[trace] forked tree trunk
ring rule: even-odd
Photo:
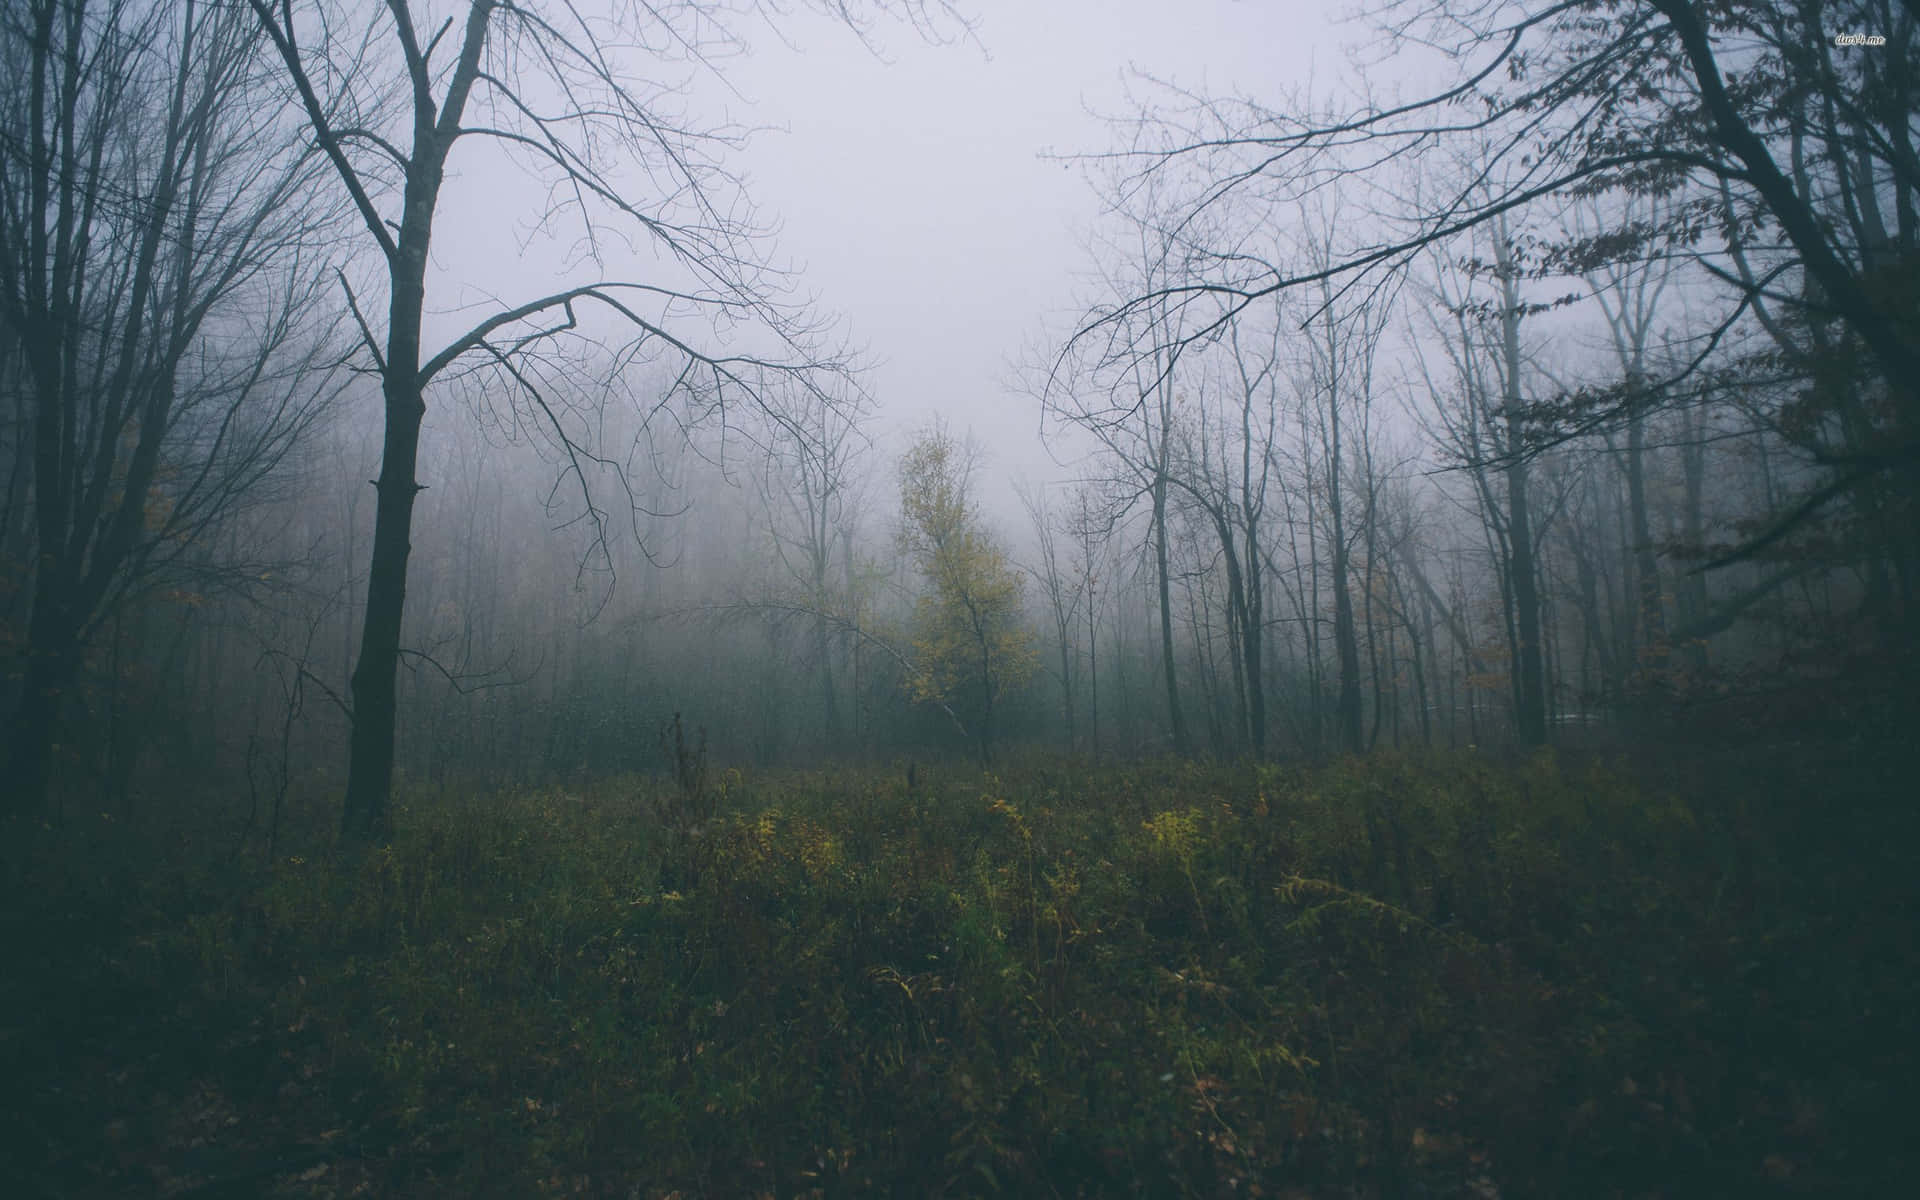
[[[385,839],[390,833],[397,714],[396,685],[405,602],[412,515],[419,490],[417,471],[420,428],[425,409],[420,376],[421,330],[432,219],[449,143],[429,125],[417,131],[416,164],[408,178],[403,222],[391,266],[393,285],[384,369],[385,426],[381,474],[376,482],[375,527],[360,655],[351,680],[354,707],[348,780],[341,831],[343,841],[362,844]]]
[[[1505,392],[1503,406],[1508,440],[1506,477],[1508,500],[1510,585],[1515,613],[1517,646],[1516,723],[1520,742],[1529,746],[1545,745],[1547,736],[1541,609],[1529,506],[1529,474],[1521,431],[1520,354],[1519,337],[1520,307],[1516,269],[1505,226],[1502,222],[1496,230],[1496,257],[1502,288],[1502,327]]]

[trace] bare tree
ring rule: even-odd
[[[1335,715],[1341,748],[1356,753],[1365,748],[1358,623],[1354,607],[1354,550],[1370,525],[1371,513],[1355,523],[1349,485],[1360,479],[1364,501],[1371,486],[1370,413],[1374,400],[1377,357],[1391,318],[1391,293],[1373,299],[1342,295],[1327,277],[1317,281],[1296,391],[1301,395],[1304,422],[1314,444],[1302,451],[1315,455],[1320,494],[1324,497],[1324,528],[1319,531],[1327,548],[1338,681]],[[1332,255],[1334,227],[1331,209],[1321,209],[1306,235],[1305,259],[1324,262]]]
[[[1113,245],[1105,287],[1110,296],[1089,311],[1108,315],[1116,304],[1128,306],[1124,320],[1094,316],[1104,337],[1076,337],[1053,359],[1035,390],[1045,413],[1057,422],[1091,433],[1116,470],[1114,523],[1143,498],[1149,502],[1162,670],[1169,726],[1175,753],[1184,755],[1192,749],[1176,669],[1168,516],[1173,483],[1171,469],[1181,359],[1190,343],[1182,315],[1171,305],[1131,305],[1126,298],[1140,292],[1159,294],[1186,273],[1183,243],[1170,229],[1169,218],[1155,187],[1132,192],[1106,181],[1122,232]]]
[[[1243,338],[1241,320],[1228,327],[1227,340],[1208,355],[1215,374],[1201,389],[1190,420],[1176,426],[1178,455],[1170,479],[1199,511],[1216,539],[1225,573],[1226,630],[1239,719],[1238,737],[1258,757],[1265,753],[1267,717],[1264,660],[1265,543],[1263,522],[1273,470],[1273,452],[1277,419],[1276,377],[1281,366],[1278,322]]]
[[[370,33],[319,3],[296,10],[292,0],[248,0],[262,31],[276,49],[316,140],[354,204],[386,275],[387,312],[382,331],[349,289],[347,297],[385,396],[385,430],[363,636],[352,682],[354,718],[342,837],[360,842],[386,835],[394,759],[396,667],[399,661],[421,424],[428,387],[459,364],[473,363],[551,428],[581,489],[585,516],[599,529],[607,517],[588,487],[588,465],[617,465],[580,444],[555,414],[550,379],[528,365],[581,329],[581,312],[596,308],[631,331],[621,362],[663,353],[682,363],[656,413],[680,399],[689,418],[721,417],[735,400],[759,401],[775,379],[809,389],[845,362],[819,349],[818,327],[782,299],[781,280],[768,270],[718,157],[737,139],[688,126],[677,116],[672,88],[639,83],[674,56],[706,67],[716,52],[738,44],[728,22],[746,13],[714,3],[622,4],[591,15],[570,4],[468,0],[459,16],[423,25],[408,0],[388,0],[382,24]],[[433,352],[423,345],[428,255],[452,152],[463,142],[490,143],[550,182],[555,205],[545,220],[573,219],[596,262],[605,238],[642,239],[668,264],[664,281],[602,278],[501,308]],[[683,329],[688,318],[757,327],[767,351],[700,349]],[[390,90],[367,76],[380,65],[375,39],[391,45],[402,72]],[[923,23],[951,12],[938,0],[902,0],[892,7]],[[863,28],[864,14],[891,7],[824,1],[819,6]]]
[[[1529,434],[1522,382],[1520,273],[1504,214],[1494,222],[1495,277],[1499,286],[1499,353],[1495,360],[1500,389],[1499,414],[1505,441],[1499,448],[1506,486],[1509,580],[1516,631],[1516,722],[1522,743],[1534,747],[1547,742],[1547,704],[1539,574],[1535,560],[1535,519],[1531,511]]]
[[[1074,502],[1066,532],[1072,537],[1076,559],[1073,565],[1075,591],[1083,600],[1086,624],[1088,677],[1086,692],[1089,709],[1089,725],[1087,743],[1091,757],[1097,762],[1101,756],[1100,711],[1099,638],[1102,603],[1112,589],[1108,578],[1115,572],[1111,560],[1113,530],[1107,509],[1094,500],[1092,484],[1083,482],[1075,487]]]
[[[0,529],[6,552],[25,566],[18,582],[28,604],[24,681],[10,725],[7,777],[22,805],[36,806],[46,797],[54,732],[86,647],[130,593],[176,566],[221,573],[216,534],[271,478],[328,400],[327,323],[313,315],[329,209],[311,194],[317,162],[276,103],[246,15],[200,0],[91,7],[76,0],[31,0],[0,19],[0,375],[13,417],[0,442],[11,459]]]
[[[1699,368],[1727,330],[1763,301],[1838,324],[1837,358],[1870,361],[1889,400],[1880,413],[1815,454],[1825,476],[1736,554],[1763,547],[1875,478],[1891,478],[1910,495],[1920,454],[1920,351],[1910,288],[1892,283],[1920,262],[1920,157],[1915,151],[1920,44],[1912,5],[1883,0],[1791,5],[1774,0],[1634,0],[1604,4],[1558,0],[1391,0],[1371,12],[1387,55],[1411,45],[1437,49],[1460,66],[1453,81],[1411,101],[1362,99],[1338,112],[1299,97],[1279,106],[1201,96],[1166,85],[1125,146],[1101,157],[1128,189],[1185,190],[1174,227],[1193,244],[1196,269],[1184,278],[1156,282],[1086,320],[1075,339],[1102,338],[1143,312],[1182,314],[1186,340],[1212,338],[1235,313],[1269,295],[1324,280],[1364,289],[1368,277],[1405,268],[1420,252],[1549,197],[1626,191],[1668,197],[1660,220],[1622,225],[1567,252],[1576,273],[1608,258],[1700,247],[1731,300],[1676,377]],[[1201,253],[1200,218],[1241,195],[1294,200],[1342,184],[1383,185],[1382,171],[1464,142],[1475,156],[1436,193],[1377,185],[1383,221],[1355,222],[1329,261],[1291,268],[1244,257],[1232,243]],[[1639,399],[1666,389],[1622,386],[1585,391],[1553,407],[1567,437],[1624,419]],[[1836,32],[1885,30],[1881,46],[1836,46]],[[1726,256],[1740,246],[1759,260],[1738,271]]]
[[[835,562],[837,555],[851,554],[852,540],[848,533],[854,509],[860,454],[870,446],[863,424],[869,407],[859,395],[842,399],[802,388],[789,406],[783,406],[773,431],[766,467],[759,478],[761,500],[767,511],[776,556],[789,582],[802,593],[798,605],[814,613],[813,644],[828,742],[837,744],[843,735],[839,696],[833,675],[836,612],[856,622],[850,595],[842,605],[835,575],[846,576],[851,564]]]
[[[1022,485],[1016,489],[1032,527],[1038,556],[1035,562],[1021,565],[1023,570],[1036,581],[1046,599],[1055,633],[1062,707],[1068,750],[1077,748],[1075,688],[1075,629],[1080,616],[1082,592],[1091,582],[1091,572],[1074,572],[1062,552],[1062,540],[1073,537],[1073,529],[1049,506],[1044,487]]]
[[[1661,577],[1647,495],[1647,425],[1655,404],[1645,393],[1657,365],[1650,361],[1660,302],[1674,275],[1670,260],[1661,259],[1606,262],[1589,273],[1586,280],[1607,325],[1609,339],[1628,394],[1624,442],[1617,452],[1627,491],[1626,512],[1632,563],[1633,629],[1640,651],[1622,646],[1622,658],[1636,658],[1655,678],[1664,670],[1670,649]],[[1662,224],[1658,199],[1648,202],[1645,221]],[[1596,224],[1599,214],[1589,207],[1575,210],[1576,222],[1583,217]],[[1638,210],[1630,205],[1623,217],[1630,224],[1635,223]]]
[[[1464,280],[1453,287],[1441,282],[1436,294],[1453,327],[1442,339],[1456,376],[1452,390],[1429,386],[1444,448],[1473,482],[1489,547],[1498,571],[1510,659],[1515,722],[1522,742],[1532,746],[1546,743],[1547,708],[1539,573],[1535,558],[1538,537],[1530,487],[1535,431],[1522,382],[1527,365],[1521,342],[1521,323],[1532,309],[1520,294],[1521,273],[1504,217],[1492,228],[1492,262],[1467,261],[1463,266]],[[1480,277],[1491,277],[1498,294],[1484,300],[1474,288]]]

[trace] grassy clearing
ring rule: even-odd
[[[0,985],[10,1194],[41,1195],[1144,1195],[1387,1196],[1825,1194],[1885,1192],[1912,1167],[1896,1102],[1913,1076],[1913,827],[1884,765],[1749,762],[1677,791],[1545,757],[1512,768],[1445,755],[1298,768],[1155,765],[1099,770],[1041,762],[995,777],[943,772],[911,789],[891,770],[721,777],[692,822],[662,823],[660,785],[630,781],[514,795],[411,799],[394,845],[353,862],[291,855],[265,868],[108,868],[69,856],[14,878],[4,921],[18,971]]]

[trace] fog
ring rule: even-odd
[[[773,236],[768,254],[864,354],[864,385],[879,402],[875,431],[896,448],[936,415],[977,437],[988,452],[983,500],[1009,524],[1020,516],[1012,483],[1070,477],[1039,441],[1039,411],[1017,376],[1018,365],[1070,330],[1086,299],[1091,234],[1108,202],[1089,185],[1082,155],[1101,149],[1146,77],[1235,94],[1298,81],[1344,62],[1345,43],[1320,6],[1231,3],[1175,7],[1151,3],[988,4],[968,8],[969,30],[949,21],[938,45],[897,24],[880,24],[864,40],[835,20],[804,10],[774,23],[744,22],[742,47],[705,70],[676,66],[668,77],[686,81],[684,108],[696,126],[742,130],[747,143],[726,162]],[[542,294],[575,278],[576,231],[563,225],[544,238],[533,227],[546,208],[544,186],[492,152],[461,158],[435,234],[432,329],[452,335],[471,304]]]
[[[37,135],[101,165],[22,195],[68,243],[18,242],[11,279],[7,613],[16,763],[41,799],[103,777],[127,808],[190,762],[320,797],[342,780],[379,823],[394,777],[662,770],[660,731],[677,711],[726,760],[770,764],[1031,751],[1317,756],[1397,745],[1630,741],[1680,710],[1707,724],[1751,722],[1755,678],[1832,670],[1909,627],[1899,389],[1876,373],[1908,352],[1872,280],[1910,202],[1902,166],[1871,163],[1857,188],[1795,150],[1801,200],[1746,187],[1760,167],[1695,156],[1675,170],[1594,164],[1663,162],[1656,123],[1689,93],[1647,93],[1602,136],[1567,92],[1527,92],[1535,63],[1574,72],[1594,33],[1516,60],[1471,103],[1448,91],[1456,72],[1503,62],[1499,28],[1406,11],[1334,21],[1312,5],[901,4],[870,8],[622,7],[459,26],[453,6],[350,35],[350,23],[153,9],[142,44],[87,30],[138,85],[122,95],[76,75],[91,125]],[[207,124],[178,127],[141,92],[204,44]],[[168,178],[194,200],[139,223],[94,200]],[[1832,353],[1864,375],[1796,391]],[[407,74],[409,40],[430,25],[443,40]],[[130,281],[153,295],[124,311],[111,298]],[[39,170],[15,153],[9,188]]]

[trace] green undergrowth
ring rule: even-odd
[[[1913,1074],[1911,820],[1882,774],[1730,767],[1710,786],[1662,787],[1601,766],[1434,756],[1345,762],[1322,768],[1028,764],[1000,775],[882,770],[723,776],[699,796],[661,803],[672,784],[620,781],[518,794],[408,797],[393,845],[351,858],[288,855],[266,867],[177,865],[103,877],[70,863],[16,879],[5,921],[19,971],[0,987],[10,1195],[825,1196],[1633,1196],[1878,1194],[1912,1167],[1899,1103]]]

